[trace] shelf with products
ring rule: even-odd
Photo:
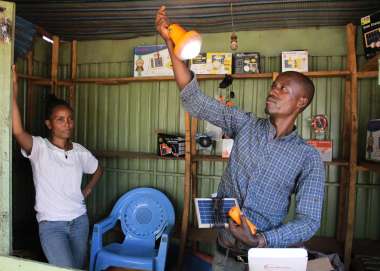
[[[173,81],[176,79],[172,76],[153,76],[149,77],[115,77],[93,78],[81,78],[70,80],[58,80],[56,85],[66,86],[70,86],[73,84],[90,84],[92,83],[102,85],[118,85],[127,84],[133,82],[165,81]],[[304,74],[308,76],[313,78],[328,77],[345,77],[350,75],[350,72],[346,70],[336,70],[334,71],[316,71],[304,72]],[[237,79],[246,79],[265,78],[269,79],[275,77],[273,76],[279,72],[270,72],[266,73],[244,74],[231,74],[232,78]],[[19,78],[24,79],[30,80],[33,84],[38,85],[49,85],[53,84],[51,79],[35,76],[19,74]],[[204,80],[222,80],[224,77],[224,75],[206,75],[198,74],[197,79],[201,81]],[[367,76],[372,76],[374,72],[362,72],[360,76],[364,77]]]
[[[115,158],[136,159],[157,160],[183,160],[186,158],[183,156],[178,157],[166,156],[160,156],[155,153],[138,152],[126,151],[108,151],[100,150],[98,151],[93,151],[94,155],[99,158]]]

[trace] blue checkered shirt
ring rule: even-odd
[[[186,110],[194,117],[208,121],[221,128],[230,137],[234,139],[234,143],[227,166],[221,180],[218,190],[218,196],[237,198],[243,214],[253,222],[264,236],[268,247],[286,247],[310,239],[320,226],[321,214],[324,192],[325,175],[324,166],[317,150],[307,144],[297,133],[296,129],[291,133],[280,138],[275,138],[276,132],[275,128],[268,119],[258,118],[254,115],[231,108],[225,106],[218,101],[201,93],[195,75],[193,79],[181,92],[181,99]],[[296,214],[294,220],[283,223],[288,213],[292,193],[295,193],[296,201]],[[228,230],[220,230],[219,238],[232,239]]]

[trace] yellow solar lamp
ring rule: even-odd
[[[198,55],[200,51],[201,47],[201,36],[195,31],[187,31],[178,24],[170,24],[168,29],[170,38],[171,38],[175,45],[174,50],[175,55],[182,60],[192,59]]]

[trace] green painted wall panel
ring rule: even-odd
[[[14,44],[15,14],[16,9],[15,4],[10,2],[0,1],[0,6],[2,9],[2,18],[8,19],[10,21],[10,25],[9,42],[0,41],[0,88],[1,92],[0,109],[0,255],[8,255],[12,250],[12,160],[11,115],[12,105],[11,107],[12,95],[12,78],[11,67],[13,63],[14,51]]]

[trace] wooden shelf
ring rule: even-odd
[[[82,78],[71,80],[58,80],[56,84],[63,86],[70,86],[76,83],[83,84],[87,84],[91,83],[103,85],[116,85],[127,84],[133,82],[172,81],[175,80],[173,76],[154,76],[150,77],[121,77],[99,78]],[[343,71],[337,70],[339,71],[317,71],[305,72],[304,74],[310,77],[316,78],[325,77],[344,77],[350,75],[349,71],[341,70]],[[231,76],[235,79],[258,79],[262,78],[267,79],[271,79],[278,72],[271,72],[267,73],[247,74],[232,74]],[[19,78],[30,80],[32,80],[34,84],[39,85],[51,85],[53,80],[41,77],[19,74]],[[200,81],[205,80],[222,80],[224,77],[224,75],[197,75],[197,79]]]
[[[133,82],[138,82],[161,81],[171,81],[175,80],[173,76],[157,76],[153,77],[126,77],[104,78],[82,78],[74,80],[75,83],[94,83],[99,84],[110,85],[127,84]],[[318,78],[321,77],[344,77],[350,75],[350,71],[342,70],[343,71],[337,70],[339,71],[319,71],[305,72],[304,74],[310,77]],[[235,79],[245,79],[262,78],[271,79],[275,73],[270,72],[270,73],[244,74],[232,74],[231,76]],[[197,79],[201,81],[204,80],[222,80],[224,77],[224,75],[197,75]]]
[[[92,151],[96,156],[100,158],[117,158],[136,159],[159,160],[157,159],[170,160],[184,160],[184,157],[168,157],[170,156],[164,157],[160,156],[154,153],[135,152],[127,151]],[[192,155],[192,161],[216,161],[220,162],[224,161],[228,161],[228,158],[223,158],[217,155]],[[328,165],[343,166],[348,166],[350,162],[343,160],[337,160],[339,159],[328,162],[324,163]]]
[[[164,157],[160,156],[154,153],[135,152],[125,151],[93,151],[96,157],[101,158],[116,158],[137,159],[158,160],[184,160],[184,157],[168,157],[170,156]]]
[[[215,155],[193,155],[192,158],[193,156],[192,160],[195,161],[228,161],[228,158],[222,158],[221,156]]]
[[[360,171],[374,171],[378,173],[380,173],[380,162],[364,161],[360,161],[357,167],[357,169]]]
[[[194,161],[228,161],[228,158],[222,158],[221,156],[213,155],[194,155],[192,159]],[[336,159],[330,162],[326,162],[324,163],[328,165],[343,166],[348,166],[350,162],[343,160]]]
[[[52,85],[53,81],[50,79],[38,76],[34,76],[22,74],[18,74],[19,79],[23,79],[32,81],[33,85],[37,85],[48,86]],[[71,80],[58,80],[57,83],[58,86],[71,86],[75,83]]]
[[[378,71],[359,71],[361,72],[357,72],[357,77],[361,79],[370,78],[377,78],[378,76]]]
[[[314,71],[302,73],[310,77],[316,78],[323,77],[345,77],[350,75],[350,72],[346,70],[341,70],[343,71],[337,70],[339,71]]]

